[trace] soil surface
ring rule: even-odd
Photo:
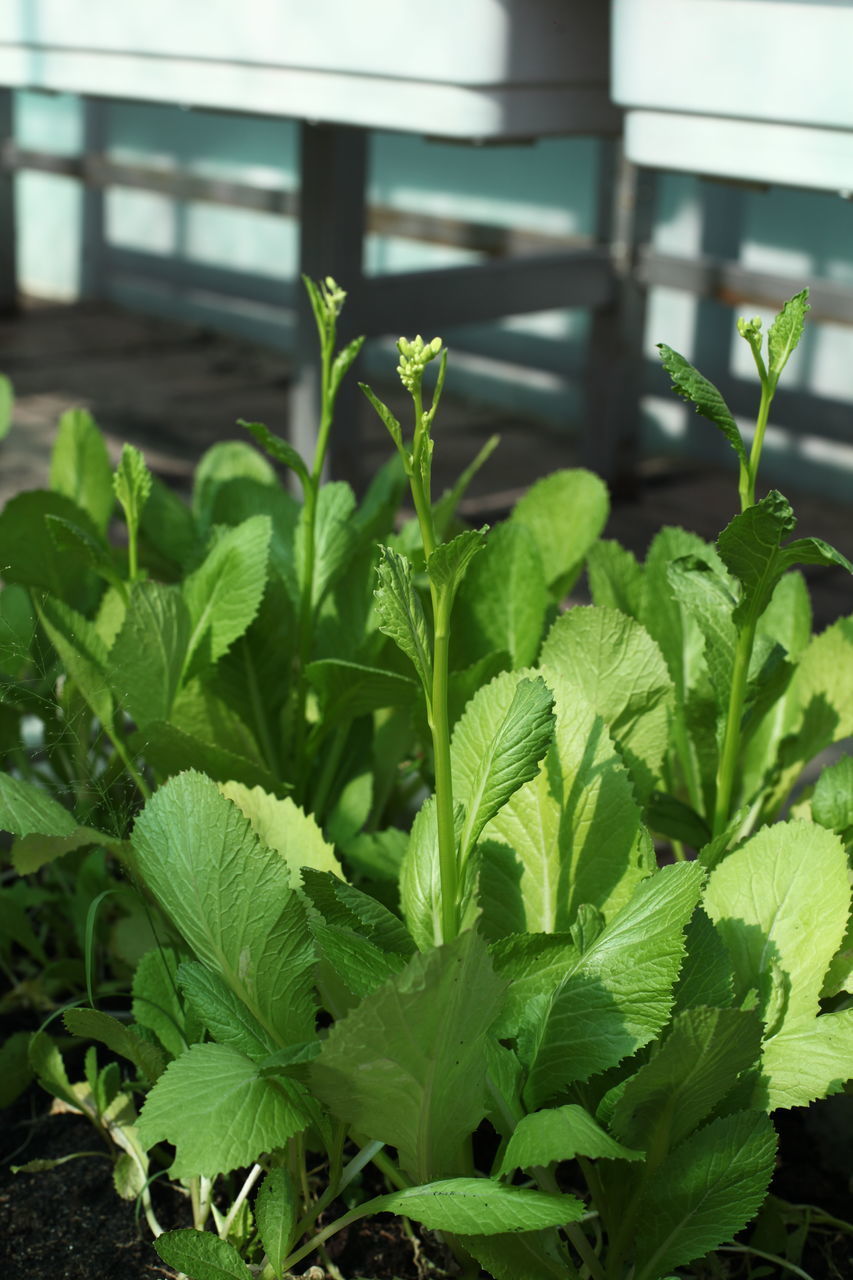
[[[11,1174],[10,1165],[98,1149],[101,1141],[83,1117],[48,1114],[49,1099],[32,1089],[19,1102],[0,1115],[3,1164],[0,1168],[0,1275],[3,1280],[173,1280],[174,1273],[156,1257],[145,1221],[137,1221],[134,1205],[120,1199],[113,1188],[110,1161],[101,1155],[87,1156],[38,1174]],[[848,1222],[851,1216],[850,1139],[853,1128],[853,1099],[843,1095],[810,1109],[776,1115],[780,1136],[780,1157],[771,1192],[791,1204],[818,1206],[823,1213]],[[456,1273],[451,1258],[428,1232],[416,1241],[409,1237],[398,1220],[386,1216],[358,1223],[329,1242],[329,1256],[336,1270],[329,1273],[316,1257],[301,1264],[300,1274],[318,1280],[441,1280]],[[751,1243],[773,1254],[790,1248],[811,1280],[849,1280],[853,1273],[853,1238],[828,1222],[814,1222],[801,1248],[797,1244],[805,1219],[802,1213],[783,1224],[778,1214],[771,1214]],[[162,1181],[152,1186],[156,1214],[166,1229],[191,1226],[189,1206],[179,1193]],[[760,1259],[742,1254],[717,1255],[725,1270],[704,1271],[700,1264],[694,1275],[738,1278],[759,1274]],[[768,1263],[760,1273],[767,1280],[791,1276],[791,1272]]]
[[[102,1143],[92,1126],[82,1116],[49,1113],[50,1099],[33,1088],[13,1106],[0,1113],[1,1164],[0,1169],[0,1277],[4,1280],[173,1280],[175,1273],[157,1257],[145,1219],[137,1219],[134,1204],[121,1200],[113,1187],[111,1161],[103,1154],[88,1155],[44,1172],[12,1174],[11,1168],[39,1158],[54,1159],[77,1152],[98,1152]],[[442,1280],[456,1271],[448,1252],[428,1233],[410,1239],[398,1219],[385,1216],[359,1222],[328,1242],[329,1257],[344,1280]],[[166,1230],[193,1226],[189,1205],[179,1192],[162,1181],[152,1185],[152,1197],[159,1222]],[[316,1257],[307,1259],[297,1270],[309,1280],[330,1280],[330,1275]]]

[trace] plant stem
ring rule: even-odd
[[[766,426],[768,421],[770,406],[776,389],[776,381],[769,375],[761,380],[761,394],[758,414],[750,454],[746,492],[741,492],[742,510],[754,505],[758,471]]]
[[[307,698],[307,681],[305,675],[313,644],[314,586],[316,555],[316,520],[318,500],[331,424],[333,407],[330,382],[334,335],[334,331],[321,333],[321,412],[312,470],[305,486],[304,499],[304,565],[299,617],[299,639],[296,702],[294,754],[295,767],[298,775],[297,797],[301,799],[304,786],[304,745],[306,732],[305,713]]]
[[[219,1234],[222,1239],[226,1239],[232,1225],[241,1206],[264,1171],[261,1165],[257,1163],[253,1166],[220,1226]]]
[[[729,817],[740,744],[741,726],[748,674],[756,630],[756,621],[751,621],[744,626],[739,635],[735,655],[724,739],[717,772],[713,830],[715,837],[724,830]]]
[[[151,791],[144,779],[133,763],[125,745],[120,736],[114,732],[113,727],[104,723],[103,727],[125,768],[145,801],[151,798]]]
[[[430,583],[434,630],[433,671],[429,716],[435,771],[436,807],[441,895],[441,918],[442,942],[449,943],[458,934],[458,870],[450,753],[450,729],[448,705],[450,620],[452,601]],[[436,538],[428,482],[429,468],[421,466],[422,452],[428,445],[428,438],[424,430],[422,401],[420,390],[413,392],[415,412],[414,464],[410,476],[411,488],[427,565],[436,547]]]
[[[458,915],[458,873],[456,839],[453,805],[448,702],[449,667],[450,601],[433,591],[435,628],[434,635],[432,702],[430,724],[433,745],[436,792],[436,805],[441,893],[442,942],[448,943],[457,936],[459,924]]]

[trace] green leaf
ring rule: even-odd
[[[340,725],[381,708],[410,706],[417,696],[417,686],[413,681],[394,672],[330,658],[310,663],[305,667],[305,674],[317,692],[324,722],[330,725]]]
[[[644,570],[632,553],[613,540],[600,540],[590,549],[587,559],[587,571],[591,598],[595,605],[617,609],[628,616],[641,620],[644,580]]]
[[[711,832],[706,821],[687,804],[664,792],[653,791],[645,808],[644,820],[652,831],[682,842],[696,850],[702,849],[711,838]]]
[[[391,638],[410,659],[423,686],[428,703],[431,697],[432,671],[430,644],[423,607],[413,585],[411,563],[390,547],[383,547],[377,573],[379,582],[375,595],[380,630]]]
[[[190,613],[177,587],[149,581],[141,581],[133,584],[124,621],[109,654],[107,672],[114,696],[141,729],[155,720],[168,720],[181,682],[190,640]]]
[[[185,733],[214,747],[222,747],[230,753],[255,762],[265,774],[267,770],[257,740],[243,715],[253,715],[252,700],[248,699],[242,704],[232,696],[234,692],[227,681],[221,681],[219,668],[214,672],[207,671],[207,678],[197,675],[187,681],[178,691],[173,702],[170,721]],[[244,637],[234,647],[244,647]]]
[[[133,751],[144,757],[163,779],[193,768],[220,782],[233,780],[249,787],[259,786],[265,789],[274,788],[277,782],[265,767],[254,760],[180,729],[173,724],[161,721],[152,721],[130,738]]]
[[[281,1167],[270,1169],[262,1183],[255,1201],[254,1210],[262,1244],[277,1277],[281,1272],[284,1260],[291,1248],[298,1215],[299,1202],[288,1171]]]
[[[578,1156],[635,1161],[643,1158],[643,1152],[622,1145],[601,1128],[583,1107],[572,1104],[536,1112],[523,1117],[519,1122],[505,1150],[499,1172],[502,1177],[517,1169],[528,1170],[537,1166],[546,1166],[553,1162],[574,1159]]]
[[[370,895],[348,884],[337,875],[305,867],[302,870],[302,879],[306,893],[327,923],[342,926],[364,935],[384,950],[408,957],[414,952],[412,940],[398,917]]]
[[[29,593],[25,588],[15,584],[9,584],[0,588],[0,671],[7,675],[21,675],[29,662],[30,652],[36,629],[36,619]]]
[[[401,425],[385,404],[379,399],[367,384],[359,382],[359,387],[384,424],[400,454],[405,453]]]
[[[135,1156],[126,1151],[120,1154],[113,1168],[113,1183],[117,1193],[123,1200],[134,1201],[145,1191],[147,1184],[147,1178],[145,1170],[139,1163]]]
[[[349,993],[360,999],[370,994],[404,967],[404,959],[399,953],[387,952],[360,934],[350,929],[327,925],[318,921],[312,921],[312,931],[321,960],[318,982],[322,993],[335,989],[341,983]]]
[[[661,650],[677,690],[679,701],[684,702],[690,692],[698,687],[704,675],[701,638],[688,601],[683,600],[679,586],[672,577],[675,564],[706,569],[733,594],[734,585],[729,578],[714,546],[695,535],[678,527],[669,526],[660,530],[650,544],[643,571],[641,605],[638,617]]]
[[[788,739],[781,742],[779,779],[767,805],[768,812],[774,813],[787,795],[804,765],[826,747],[853,735],[853,618],[842,618],[819,635],[813,637],[802,653],[788,693],[791,707]]]
[[[343,482],[330,482],[321,486],[317,496],[312,601],[313,608],[317,608],[329,590],[341,576],[358,546],[358,539],[353,537],[353,518],[356,503],[354,494],[349,485]],[[297,529],[295,548],[300,583],[304,582],[306,567],[306,517],[304,509]]]
[[[335,1023],[312,1070],[313,1089],[337,1116],[361,1132],[398,1147],[402,1169],[421,1181],[455,1172],[463,1142],[476,1128],[485,1112],[485,1036],[500,1009],[505,985],[495,977],[484,943],[471,931],[446,946],[412,957],[405,969],[361,1002],[346,1018]]]
[[[518,1232],[512,1235],[503,1233],[489,1236],[469,1236],[457,1234],[456,1239],[481,1265],[496,1280],[570,1280],[572,1273],[567,1268],[567,1261],[562,1252],[556,1232]]]
[[[5,942],[4,951],[14,942],[28,952],[42,965],[47,964],[47,957],[41,943],[35,933],[24,906],[12,888],[2,888],[0,892],[0,937]]]
[[[822,826],[841,834],[847,831],[853,824],[853,756],[845,756],[823,770],[815,786],[811,804],[814,820]]]
[[[89,515],[95,527],[101,534],[105,533],[115,502],[112,481],[112,469],[104,440],[91,414],[81,409],[69,409],[61,415],[51,458],[49,487],[55,492],[65,495]]]
[[[812,1102],[841,1091],[853,1073],[853,1009],[848,1008],[834,1013],[823,1014],[817,1018],[787,1019],[781,1029],[765,1043],[762,1067],[764,1078],[756,1091],[756,1103],[768,1108],[806,1106]]]
[[[17,873],[22,876],[32,874],[45,865],[67,854],[93,844],[103,845],[120,858],[127,847],[122,841],[116,840],[93,828],[81,826],[76,828],[72,835],[66,837],[32,834],[16,839],[13,844],[11,861]]]
[[[29,1047],[29,1059],[33,1072],[43,1087],[53,1096],[58,1098],[76,1110],[81,1110],[79,1100],[75,1095],[68,1078],[62,1057],[55,1041],[43,1031],[38,1031],[31,1037]]]
[[[669,741],[669,723],[673,689],[671,680],[659,648],[640,624],[616,611],[595,606],[573,608],[559,617],[544,641],[540,662],[546,680],[554,673],[566,687],[578,690],[606,723],[632,775],[638,795],[645,798],[656,784]]]
[[[768,332],[769,373],[777,380],[791,354],[798,344],[802,335],[806,314],[810,309],[808,302],[808,289],[806,288],[786,302],[774,320]]]
[[[152,477],[139,450],[126,442],[123,446],[118,466],[113,477],[113,490],[124,511],[126,521],[131,539],[135,538],[139,528],[142,512],[150,495],[152,487]]]
[[[513,668],[525,667],[535,661],[540,646],[550,599],[540,552],[534,536],[522,523],[504,522],[490,532],[484,550],[473,562],[460,588],[455,606],[451,642],[455,666],[466,666],[492,652],[505,650],[510,656]]]
[[[255,833],[266,848],[277,852],[284,861],[289,871],[291,883],[297,884],[301,868],[306,867],[343,877],[343,872],[332,845],[327,842],[313,815],[307,814],[288,797],[282,799],[270,794],[259,787],[249,788],[237,782],[228,782],[220,785],[221,793],[234,803],[249,821]]]
[[[118,854],[122,846],[120,842],[93,828],[78,825],[73,815],[41,787],[8,774],[0,774],[0,829],[16,836],[12,852],[12,862],[19,875],[28,875],[63,854],[94,843],[104,844]]]
[[[565,931],[573,924],[580,904],[593,905],[609,918],[627,902],[639,880],[650,871],[649,842],[628,774],[602,720],[572,686],[548,673],[547,678],[556,696],[556,738],[536,776],[517,790],[485,829],[481,881],[492,873],[497,855],[503,866],[502,906],[520,914],[527,932]],[[490,688],[502,689],[504,698],[512,678],[503,677]]]
[[[142,511],[139,530],[144,545],[145,563],[151,565],[153,560],[158,576],[175,576],[177,570],[186,571],[196,564],[201,550],[200,539],[192,513],[180,497],[156,477],[152,477],[151,491]]]
[[[8,501],[0,514],[0,561],[4,583],[15,583],[47,591],[62,600],[76,600],[91,577],[87,561],[75,558],[70,564],[68,555],[57,547],[46,520],[46,516],[58,516],[84,529],[97,539],[97,530],[84,511],[65,495],[39,490],[32,490],[18,495]]]
[[[500,1036],[516,1035],[520,1057],[529,1067],[525,1096],[526,1106],[536,1108],[574,1081],[581,1081],[614,1065],[650,1041],[665,1026],[672,1004],[672,990],[683,955],[682,932],[697,903],[701,881],[701,868],[686,863],[662,869],[637,887],[629,903],[617,914],[583,955],[559,936],[510,938],[493,948],[497,973],[512,980],[507,1006],[497,1031]]]
[[[72,1035],[101,1042],[114,1052],[126,1058],[136,1067],[143,1079],[153,1082],[160,1076],[164,1068],[163,1055],[159,1047],[134,1034],[133,1030],[109,1015],[93,1009],[76,1008],[67,1010],[63,1018],[66,1028]]]
[[[32,1078],[29,1056],[30,1033],[25,1031],[17,1031],[6,1037],[0,1047],[0,1108],[8,1107],[28,1086]]]
[[[718,537],[717,546],[721,557],[730,571],[741,583],[743,594],[733,619],[741,627],[755,621],[766,608],[776,584],[783,573],[799,564],[817,564],[843,567],[853,574],[853,565],[841,554],[820,539],[799,539],[782,547],[782,538],[793,531],[796,523],[790,503],[777,491],[773,489],[765,498],[736,516]]]
[[[682,356],[664,344],[657,344],[663,366],[672,380],[672,389],[684,399],[694,404],[696,411],[717,426],[729,442],[744,469],[749,467],[747,452],[735,420],[718,389],[702,375]]]
[[[235,528],[229,529],[217,537],[201,566],[186,578],[183,588],[192,626],[188,649],[191,658],[198,653],[202,661],[216,662],[247,629],[258,612],[267,579],[267,560],[271,534],[271,522],[267,515],[252,516]]]
[[[817,1015],[821,988],[828,964],[842,943],[849,910],[849,889],[846,853],[837,836],[821,827],[802,821],[787,821],[761,829],[721,862],[710,875],[703,903],[731,955],[734,969],[736,1000],[743,1000],[750,990],[758,989],[765,1004],[770,995],[770,962],[775,960],[791,980],[788,1018]]]
[[[59,552],[71,558],[78,558],[123,595],[126,590],[124,582],[116,567],[110,550],[106,543],[83,527],[61,516],[48,514],[45,518],[47,527]]]
[[[11,428],[14,405],[14,393],[12,384],[9,378],[4,375],[0,374],[0,440],[4,439],[8,434]]]
[[[68,675],[74,682],[95,715],[106,725],[112,724],[113,700],[107,677],[108,657],[106,647],[91,622],[72,608],[55,599],[44,597],[37,606],[40,619]]]
[[[154,1247],[166,1265],[194,1280],[251,1280],[252,1273],[242,1260],[234,1245],[210,1232],[194,1230],[190,1228],[164,1232],[154,1242]]]
[[[485,526],[479,530],[467,529],[460,533],[450,541],[438,545],[428,559],[427,568],[429,579],[441,597],[452,603],[473,559],[485,546],[488,527]]]
[[[139,1137],[147,1149],[159,1141],[168,1141],[176,1147],[176,1155],[169,1174],[176,1179],[199,1176],[213,1177],[253,1163],[261,1154],[284,1146],[289,1138],[302,1131],[308,1122],[304,1090],[295,1082],[279,1076],[275,1081],[260,1076],[256,1064],[230,1046],[209,1043],[193,1045],[183,1056],[171,1062],[147,1096],[138,1121]]]
[[[846,853],[837,836],[819,826],[798,820],[764,827],[720,863],[709,878],[704,904],[732,958],[736,999],[743,1000],[753,991],[759,992],[759,1009],[769,1023],[762,1064],[762,1077],[756,1091],[756,1104],[764,1106],[801,1105],[838,1087],[850,1070],[850,1022],[826,1022],[841,1014],[817,1016],[827,970],[843,941],[849,913],[849,887]],[[781,1010],[777,1009],[780,983],[786,996]]]
[[[359,354],[365,340],[363,336],[358,336],[352,340],[336,354],[331,368],[330,389],[332,397],[336,396],[343,379]]]
[[[531,532],[539,550],[548,586],[554,598],[561,599],[570,589],[579,576],[587,553],[603,529],[609,513],[609,499],[606,487],[601,479],[589,471],[576,469],[557,471],[536,482],[515,506],[510,517],[511,523],[523,525]]]
[[[213,780],[189,771],[161,786],[136,819],[132,840],[141,876],[199,959],[222,977],[279,1046],[310,1039],[314,1032],[313,953],[304,909],[291,889],[289,874],[282,855],[265,848],[240,810],[220,792]]]
[[[169,948],[158,947],[143,955],[134,973],[132,986],[133,998],[132,1010],[134,1021],[153,1032],[171,1057],[179,1057],[190,1042],[201,1038],[202,1030],[198,1020],[186,1010],[179,997],[177,983],[178,961],[175,951]]]
[[[176,726],[163,721],[153,721],[131,736],[132,750],[144,757],[162,780],[188,769],[195,769],[218,782],[237,781],[248,787],[260,786],[267,790],[275,785],[275,779],[264,766],[251,759],[204,739],[195,733],[185,733]]]
[[[637,1211],[636,1280],[657,1280],[675,1268],[707,1253],[731,1237],[751,1220],[764,1200],[774,1165],[776,1139],[770,1120],[759,1112],[740,1112],[712,1122],[681,1145],[647,1183]]]
[[[506,1232],[527,1232],[551,1226],[560,1226],[579,1219],[584,1211],[583,1203],[571,1195],[556,1195],[509,1186],[486,1179],[457,1178],[403,1189],[378,1198],[374,1203],[377,1210],[391,1211],[420,1222],[430,1229],[475,1235],[488,1235]]]
[[[706,913],[699,907],[686,927],[686,954],[675,990],[675,1010],[679,1012],[691,1008],[703,1006],[726,1008],[733,1003],[734,997],[731,962],[723,942]]]
[[[275,1051],[277,1043],[252,1015],[245,1005],[218,974],[197,962],[183,962],[177,972],[177,982],[196,1019],[209,1031],[214,1040],[235,1050],[254,1061],[260,1061]]]
[[[308,469],[300,454],[289,442],[274,434],[262,423],[238,419],[238,425],[249,431],[259,445],[273,459],[297,473],[304,493],[310,481]]]
[[[485,828],[518,789],[536,776],[554,733],[553,696],[541,678],[518,680],[513,674],[498,677],[475,695],[455,728],[451,748],[455,800],[464,804],[466,815],[460,839],[460,858],[465,861]]]
[[[735,585],[729,577],[718,572],[713,565],[692,557],[685,557],[668,565],[668,579],[674,595],[685,615],[692,619],[702,638],[704,656],[716,706],[721,716],[727,712],[737,639],[737,630],[733,617],[737,602],[732,593]],[[694,667],[694,678],[690,684],[696,685]]]
[[[206,534],[212,524],[233,524],[222,516],[223,495],[248,494],[254,501],[267,491],[274,494],[279,488],[277,475],[267,460],[244,440],[220,440],[203,453],[192,480],[192,511],[200,530]],[[256,508],[242,516],[260,515],[264,508]]]
[[[439,944],[443,939],[441,919],[441,885],[435,796],[430,796],[424,803],[415,818],[400,870],[400,902],[407,927],[418,948],[425,950]],[[463,866],[459,895],[460,929],[473,927],[479,911],[476,895],[478,870],[475,859],[471,859]],[[461,823],[461,807],[455,806],[456,835],[458,840]]]
[[[31,833],[63,837],[74,836],[79,827],[73,815],[42,787],[5,773],[0,773],[0,829],[19,836],[25,836]]]
[[[628,1080],[610,1118],[610,1127],[622,1142],[654,1152],[658,1161],[697,1128],[732,1089],[740,1075],[756,1065],[761,1049],[762,1025],[755,1013],[737,1009],[692,1008],[676,1017],[655,1055]]]

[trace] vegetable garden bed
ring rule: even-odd
[[[320,483],[337,390],[360,344],[334,350],[343,292],[330,280],[308,285],[322,349],[322,414],[317,452],[310,465],[262,424],[245,424],[254,440],[217,445],[198,464],[190,508],[153,479],[140,452],[127,445],[114,472],[92,418],[73,411],[60,424],[48,490],[20,494],[0,516],[3,703],[0,815],[17,875],[1,889],[13,999],[46,1018],[39,1031],[9,1037],[3,1051],[8,1096],[34,1079],[106,1141],[117,1194],[134,1203],[163,1263],[195,1280],[275,1280],[317,1264],[336,1277],[340,1242],[392,1219],[410,1242],[411,1222],[441,1236],[446,1255],[412,1254],[416,1269],[506,1280],[661,1280],[668,1276],[759,1275],[764,1264],[794,1273],[827,1233],[842,1252],[852,1231],[841,1215],[766,1200],[778,1153],[771,1116],[842,1091],[853,1059],[849,906],[853,767],[843,754],[804,792],[796,784],[817,754],[853,735],[853,618],[814,636],[801,564],[851,569],[843,554],[817,538],[793,538],[795,518],[783,495],[758,489],[762,439],[777,381],[805,323],[806,293],[789,301],[765,336],[757,320],[740,322],[761,378],[761,402],[749,451],[717,390],[668,347],[660,352],[675,389],[724,432],[738,458],[737,512],[713,545],[682,529],[663,529],[642,562],[602,535],[609,503],[602,481],[585,471],[558,472],[537,483],[493,530],[460,527],[457,505],[491,442],[446,495],[432,493],[433,434],[447,367],[441,340],[399,339],[399,374],[413,405],[410,429],[364,386],[396,449],[359,504],[345,483]],[[585,569],[593,604],[565,611],[559,606]],[[162,1214],[163,1191],[182,1205],[185,1227]],[[291,496],[269,459],[295,475],[302,501]],[[409,488],[416,518],[397,523],[403,488]],[[112,538],[117,508],[126,540]],[[760,1214],[753,1234],[728,1244]]]

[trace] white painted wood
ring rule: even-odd
[[[853,51],[853,3],[845,0],[614,0],[612,74],[614,99],[624,106],[698,113],[738,118],[853,129],[853,95],[849,70]]]
[[[607,6],[592,0],[431,0],[426,5],[406,0],[237,0],[146,0],[145,5],[118,0],[9,0],[0,7],[0,42],[105,53],[126,52],[157,56],[258,64],[473,85],[605,81],[607,74]]]
[[[625,146],[632,161],[639,165],[776,184],[853,193],[853,131],[836,130],[655,111],[638,110],[627,113],[625,124]]]
[[[853,49],[853,3],[849,0],[613,0],[612,92],[615,101],[627,109],[626,150],[632,162],[657,167],[828,190],[850,190],[853,180],[853,95],[849,68]]]
[[[0,5],[0,84],[208,107],[461,138],[505,139],[566,133],[617,132],[620,119],[607,94],[609,30],[607,5],[594,0],[436,0],[422,6],[403,0],[311,0],[147,0],[143,6],[115,0],[28,0]]]

